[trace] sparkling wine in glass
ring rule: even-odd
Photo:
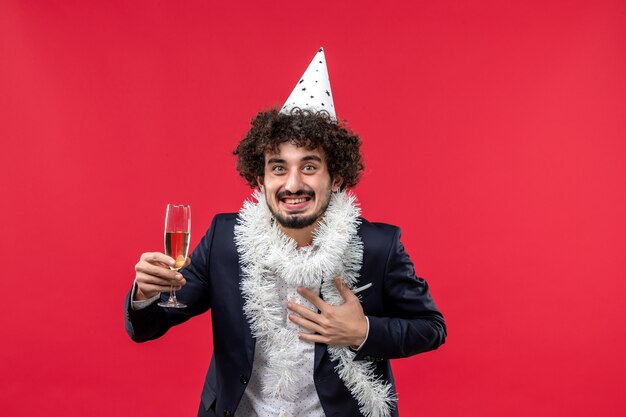
[[[175,260],[175,265],[169,268],[177,271],[182,268],[187,257],[190,237],[191,219],[191,211],[189,205],[180,205],[168,204],[166,212],[164,240],[165,248],[165,254],[171,257]],[[157,304],[162,307],[179,308],[184,308],[187,306],[177,300],[173,284],[171,285],[169,300]]]

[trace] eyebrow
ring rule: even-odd
[[[320,162],[321,164],[322,160],[319,156],[315,155],[308,155],[304,157],[303,157],[300,162],[315,161]],[[277,163],[284,163],[287,162],[283,159],[276,157],[272,157],[267,161],[267,165]]]

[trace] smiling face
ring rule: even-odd
[[[311,150],[304,147],[299,147],[292,143],[286,142],[279,145],[277,153],[271,152],[265,152],[264,176],[257,179],[261,189],[264,192],[269,209],[282,227],[288,229],[301,229],[313,226],[323,215],[329,205],[331,192],[337,191],[342,183],[340,178],[331,179],[324,152],[321,148]]]

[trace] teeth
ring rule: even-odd
[[[303,202],[307,201],[306,200],[305,198],[299,198],[297,199],[287,199],[284,201],[288,204],[297,204]]]

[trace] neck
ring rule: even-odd
[[[294,240],[298,247],[303,247],[312,244],[314,232],[319,222],[315,222],[313,225],[303,228],[296,229],[283,227],[283,226],[279,224],[279,227],[283,233]]]

